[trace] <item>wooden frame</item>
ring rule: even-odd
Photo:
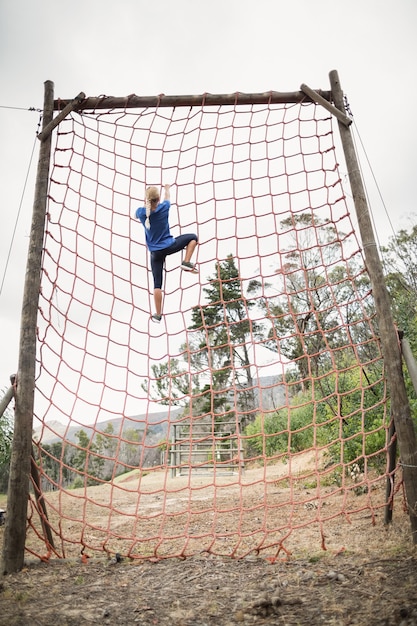
[[[337,72],[330,72],[331,91],[312,90],[304,84],[299,92],[285,93],[272,91],[259,94],[234,93],[223,95],[204,94],[197,96],[164,96],[144,97],[133,95],[122,98],[107,97],[86,98],[82,92],[72,100],[54,100],[54,84],[46,80],[44,87],[43,128],[39,135],[40,149],[22,311],[18,370],[15,388],[15,424],[10,471],[9,492],[2,558],[2,572],[9,573],[20,570],[24,563],[25,544],[31,465],[35,378],[37,313],[41,274],[42,247],[44,234],[51,153],[51,132],[70,111],[101,110],[152,107],[239,105],[303,102],[307,99],[320,103],[337,117],[367,266],[374,294],[388,383],[390,388],[392,417],[399,446],[413,539],[417,544],[417,443],[403,377],[401,352],[390,306],[389,295],[386,287],[372,227],[364,189],[349,127],[350,120],[345,113],[342,91]],[[61,111],[54,119],[53,110]]]

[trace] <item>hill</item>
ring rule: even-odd
[[[34,439],[43,443],[50,444],[61,441],[65,438],[69,442],[77,441],[76,433],[83,429],[90,438],[95,433],[104,433],[109,424],[113,424],[113,433],[121,435],[130,429],[142,430],[147,426],[154,435],[166,433],[168,422],[168,406],[166,410],[128,417],[112,418],[93,425],[76,424],[66,425],[57,420],[52,420],[34,429]],[[280,384],[280,378],[272,376],[266,376],[256,381],[256,402],[265,412],[278,408],[284,404],[285,398],[284,385]],[[169,412],[169,421],[174,421],[184,409],[170,407]]]
[[[112,418],[93,425],[75,424],[72,422],[70,426],[66,425],[59,421],[53,420],[47,422],[34,429],[33,438],[37,441],[42,441],[42,443],[50,444],[65,440],[71,442],[77,441],[76,433],[83,429],[90,438],[95,433],[104,433],[110,424],[112,424],[114,434],[122,434],[130,429],[139,430],[144,430],[145,426],[151,426],[153,434],[165,431],[167,426],[168,418],[168,410],[129,417]],[[181,412],[182,408],[174,409],[170,408],[170,420],[175,419]]]

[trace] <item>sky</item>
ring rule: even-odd
[[[335,0],[209,0],[154,0],[120,0],[116,3],[74,0],[69,5],[58,5],[50,0],[3,0],[0,4],[0,184],[2,220],[0,254],[0,327],[2,351],[0,362],[0,390],[9,387],[9,376],[17,370],[21,306],[39,146],[36,134],[43,105],[44,81],[53,80],[55,98],[70,99],[82,91],[88,96],[158,95],[277,91],[296,92],[303,83],[314,89],[330,90],[329,72],[336,69],[352,112],[370,205],[377,238],[384,242],[397,231],[413,224],[416,207],[414,185],[417,130],[412,108],[417,97],[415,76],[417,3],[413,0],[352,0],[348,4]]]

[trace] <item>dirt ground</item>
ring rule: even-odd
[[[75,550],[64,559],[51,559],[47,564],[32,558],[19,573],[5,575],[0,578],[0,626],[58,626],[101,625],[186,626],[278,625],[391,626],[417,626],[417,549],[410,538],[410,522],[399,497],[395,503],[393,521],[389,526],[384,525],[383,509],[377,508],[371,512],[365,507],[368,495],[364,494],[354,498],[353,507],[359,512],[347,521],[343,516],[330,519],[326,525],[326,550],[321,549],[317,533],[305,525],[291,536],[290,551],[279,553],[275,559],[265,554],[233,558],[210,554],[203,550],[187,558],[131,559],[122,554],[109,557],[101,552],[91,552],[85,563]],[[273,498],[289,499],[285,489],[273,487]],[[107,497],[106,488],[100,487],[93,492],[95,501]],[[154,489],[157,477],[148,476],[142,486]],[[259,484],[254,480],[253,497],[259,499]],[[298,497],[296,490],[306,488],[300,483],[299,487],[292,486],[294,499]],[[303,507],[305,518],[314,513]],[[376,485],[376,498],[383,497],[383,488],[379,493]],[[225,498],[230,498],[232,492],[223,489]],[[336,495],[333,499],[338,502],[342,496]]]
[[[165,626],[300,625],[394,625],[409,626],[417,624],[417,553],[410,548],[395,554],[366,555],[350,554],[328,555],[315,559],[293,559],[272,563],[259,559],[190,558],[182,561],[167,559],[156,563],[90,560],[87,564],[61,561],[25,567],[20,573],[4,576],[0,584],[0,622],[2,626],[74,626],[94,624]]]

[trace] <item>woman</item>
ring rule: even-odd
[[[169,225],[170,193],[170,185],[164,185],[164,199],[161,203],[158,188],[151,186],[146,189],[145,206],[137,209],[135,215],[142,223],[145,229],[146,244],[150,252],[152,273],[154,282],[154,292],[155,312],[151,317],[152,321],[160,323],[162,316],[162,296],[163,270],[166,256],[185,249],[185,254],[181,266],[184,271],[197,272],[195,264],[191,263],[191,259],[198,242],[197,234],[183,234],[175,238],[171,235]]]

